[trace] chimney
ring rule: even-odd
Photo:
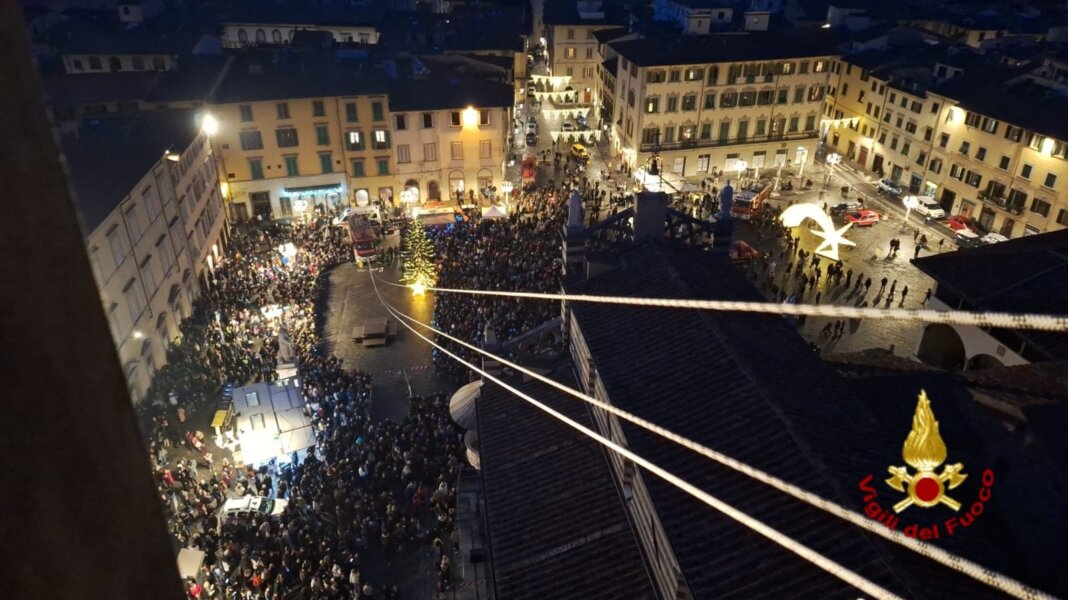
[[[634,205],[633,230],[635,242],[650,239],[662,239],[664,235],[666,212],[669,202],[668,193],[643,191],[635,196]]]

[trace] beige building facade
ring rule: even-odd
[[[228,233],[215,160],[207,134],[197,131],[193,111],[161,111],[144,115],[133,131],[145,136],[135,144],[87,133],[78,139],[64,141],[64,151],[86,234],[87,252],[100,293],[101,301],[134,403],[143,400],[157,370],[165,364],[167,348],[180,336],[179,324],[192,314],[194,302],[204,288],[212,284],[213,271],[221,262]],[[113,117],[95,127],[127,131],[135,119]],[[139,175],[133,174],[144,163],[148,169]],[[118,169],[107,157],[123,161]],[[112,171],[100,174],[109,164]]]
[[[259,217],[270,219],[299,218],[319,207],[330,210],[353,204],[364,205],[374,202],[388,203],[394,201],[393,146],[387,95],[383,93],[326,97],[294,97],[213,105],[210,109],[220,124],[216,138],[226,175],[234,218],[240,220]]]
[[[692,55],[698,60],[679,60],[665,61],[662,57],[671,53],[651,53],[653,40],[635,40],[610,44],[619,55],[612,104],[615,108],[611,131],[613,158],[635,168],[646,166],[658,146],[663,171],[687,178],[704,178],[719,172],[728,176],[743,163],[750,169],[777,169],[781,166],[797,172],[813,161],[818,140],[820,114],[833,55],[822,52],[783,54],[769,53],[762,60],[700,61],[699,52]],[[753,39],[738,38],[736,43],[760,45],[765,34],[753,34]]]
[[[417,106],[407,105],[413,110],[394,110],[392,115],[395,140],[396,181],[399,185],[402,200],[410,204],[454,200],[461,196],[464,202],[489,199],[492,195],[482,193],[495,186],[499,192],[503,179],[511,111],[506,107],[469,106],[438,110],[417,110]]]
[[[983,93],[976,93],[962,72],[942,63],[932,62],[928,79],[936,84],[929,89],[884,75],[879,77],[847,57],[835,68],[821,127],[827,147],[861,169],[896,182],[909,193],[934,197],[948,215],[960,215],[977,220],[985,229],[1011,238],[1068,227],[1068,194],[1065,189],[1066,167],[1066,144],[1051,132],[1034,131],[983,109]],[[1027,98],[1039,97],[1050,91],[1034,84]],[[985,93],[1001,94],[999,83],[992,82]]]

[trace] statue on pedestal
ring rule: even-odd
[[[582,197],[579,190],[575,187],[570,195],[568,205],[568,219],[567,226],[569,229],[574,228],[582,228]]]

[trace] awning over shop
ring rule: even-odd
[[[339,193],[343,191],[343,186],[340,184],[323,184],[321,185],[290,187],[283,188],[284,193],[289,194],[303,194],[326,193],[334,192],[335,193]]]

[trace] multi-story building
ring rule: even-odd
[[[1067,176],[1064,141],[1068,132],[1053,116],[1068,110],[1068,100],[1052,81],[1046,86],[1041,78],[1029,76],[1034,66],[1001,67],[968,52],[943,45],[916,49],[870,50],[846,56],[834,71],[823,124],[826,144],[860,168],[895,181],[910,192],[935,197],[947,214],[975,218],[985,229],[1012,237],[1068,227],[1068,198],[1062,184]]]
[[[724,34],[695,37],[655,38],[610,42],[610,49],[618,54],[611,141],[616,158],[633,167],[646,165],[658,147],[664,171],[685,177],[710,175],[715,171],[733,172],[741,160],[750,168],[799,167],[814,160],[818,134],[818,124],[828,76],[835,59],[827,36],[821,33],[806,35],[777,32]]]
[[[595,90],[598,86],[599,68],[603,60],[598,51],[598,42],[594,35],[599,30],[619,27],[625,22],[621,15],[605,11],[600,2],[594,1],[556,0],[545,0],[543,17],[550,75],[557,76],[571,76],[569,87],[576,92],[575,101],[582,105],[593,105]]]
[[[938,199],[947,212],[975,217],[984,228],[1011,238],[1068,227],[1068,144],[1068,128],[1064,125],[1062,116],[1068,113],[1068,99],[1062,93],[1030,81],[991,82],[991,77],[968,74],[950,79],[934,87],[931,95],[944,106],[944,124],[934,154],[945,162]]]
[[[303,62],[288,65],[264,64],[253,61],[235,66],[213,95],[212,113],[219,125],[218,143],[226,175],[235,219],[297,217],[318,207],[329,210],[352,203],[363,206],[372,201],[388,204],[394,201],[393,146],[386,82],[382,74],[368,68],[307,56]]]
[[[942,103],[929,97],[927,91],[937,80],[938,64],[944,69],[954,68],[945,63],[958,63],[963,57],[951,57],[945,49],[874,49],[850,54],[834,66],[821,128],[821,135],[829,148],[860,168],[897,182],[912,193],[935,196],[943,161],[932,157],[941,131]]]
[[[224,16],[221,23],[223,45],[228,48],[238,48],[267,45],[286,45],[298,30],[329,31],[337,43],[377,44],[379,35],[377,25],[383,10],[374,8],[354,9],[344,9],[274,6],[263,3],[238,9]]]
[[[400,185],[402,198],[409,203],[455,199],[462,195],[464,202],[483,201],[492,197],[492,188],[499,189],[503,181],[505,164],[508,159],[507,142],[512,120],[513,92],[511,85],[482,80],[434,78],[397,81],[391,86],[389,100],[395,146],[396,180]]]
[[[227,232],[217,168],[209,139],[198,124],[196,110],[164,110],[129,116],[114,116],[87,122],[76,135],[63,138],[63,151],[86,240],[86,247],[110,327],[134,403],[143,399],[157,369],[165,363],[167,346],[179,335],[179,323],[192,314],[193,303],[203,287],[211,284],[212,272],[223,255]]]

